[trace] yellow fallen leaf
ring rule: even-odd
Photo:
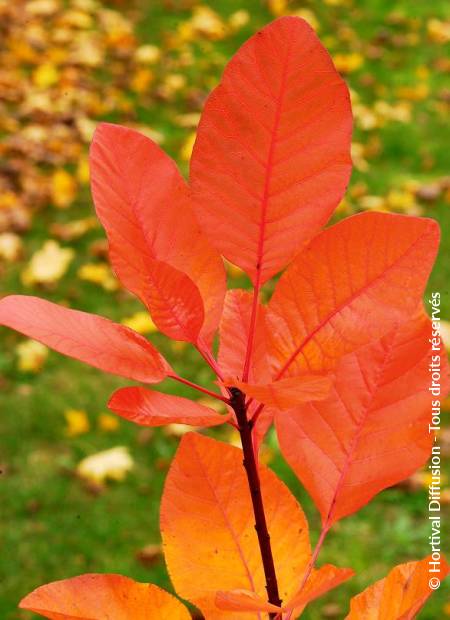
[[[379,120],[377,116],[371,109],[364,105],[358,103],[353,105],[353,114],[357,124],[360,128],[366,131],[374,129],[378,126]]]
[[[132,77],[130,83],[130,87],[134,92],[139,93],[143,93],[148,90],[149,87],[153,80],[153,73],[150,69],[146,68],[138,68]]]
[[[139,311],[129,317],[123,319],[121,323],[141,334],[145,334],[157,332],[158,330],[156,326],[148,313],[144,311]]]
[[[351,146],[351,155],[353,163],[356,169],[362,172],[368,171],[369,166],[367,161],[365,158],[365,146],[361,143],[353,142]]]
[[[56,0],[31,0],[24,5],[26,12],[32,15],[37,16],[49,16],[57,12],[60,8],[60,3]]]
[[[386,210],[386,202],[384,198],[380,196],[371,195],[362,196],[359,200],[359,204],[362,209],[371,210]]]
[[[62,248],[55,240],[48,240],[43,244],[42,248],[33,255],[28,265],[22,273],[21,276],[22,281],[27,287],[36,284],[51,284],[57,282],[65,273],[75,254],[73,249],[69,248]]]
[[[52,235],[64,241],[69,241],[79,238],[98,226],[98,221],[94,216],[82,219],[69,221],[70,222],[60,223],[56,222],[50,226],[50,231]]]
[[[441,21],[435,18],[431,18],[427,23],[427,33],[430,40],[437,43],[444,44],[450,42],[450,20],[446,21]]]
[[[119,285],[110,268],[106,263],[87,263],[78,269],[78,277],[82,280],[97,284],[101,286],[108,291],[113,291],[117,290]]]
[[[86,117],[78,117],[76,120],[76,126],[81,136],[82,140],[86,143],[90,143],[92,139],[97,123],[94,121]]]
[[[275,16],[279,16],[284,15],[287,11],[288,7],[288,3],[287,0],[269,0],[268,2],[268,6],[271,13]]]
[[[209,7],[207,6],[198,6],[194,8],[193,15],[191,19],[191,24],[193,31],[212,40],[218,40],[223,39],[226,35],[226,26],[219,14]]]
[[[135,465],[127,447],[119,446],[89,456],[83,459],[78,465],[76,469],[77,474],[83,479],[91,483],[102,485],[108,480],[122,481]]]
[[[66,427],[65,434],[70,437],[75,437],[87,433],[90,429],[90,425],[88,417],[84,410],[69,409],[64,412],[64,416],[66,420]]]
[[[380,100],[375,102],[374,111],[380,120],[385,120],[407,123],[411,121],[412,114],[411,105],[410,103],[405,101],[392,104],[382,100]]]
[[[418,208],[415,198],[414,194],[412,192],[399,190],[390,190],[386,198],[388,208],[389,208],[395,211],[402,211],[408,213],[410,213]]]
[[[120,422],[118,417],[107,413],[103,413],[99,415],[97,423],[100,430],[106,432],[113,432],[117,430],[120,426]]]
[[[137,48],[134,54],[134,58],[137,63],[146,64],[153,64],[157,63],[160,59],[161,55],[161,51],[157,46],[153,45],[144,45]]]
[[[134,127],[138,131],[155,142],[159,145],[163,143],[165,138],[162,133],[154,129],[147,126],[139,125]]]
[[[430,89],[427,83],[417,83],[413,86],[401,86],[396,89],[396,93],[397,97],[411,101],[421,101],[427,99],[429,95]]]
[[[72,43],[69,60],[79,65],[87,67],[98,67],[104,62],[105,54],[104,47],[100,36],[96,36],[83,32]],[[69,36],[72,36],[72,31],[68,29]]]
[[[303,8],[292,12],[293,15],[301,18],[308,22],[309,25],[317,32],[320,26],[317,18],[313,11],[307,8]]]
[[[250,19],[250,15],[247,10],[241,9],[231,14],[228,20],[228,25],[234,30],[232,31],[237,31],[248,23]]]
[[[9,232],[5,232],[0,234],[0,258],[8,262],[13,262],[17,260],[22,253],[23,246],[21,238],[17,235]]]
[[[421,471],[414,473],[411,477],[416,485],[424,488],[428,488],[432,484],[433,480],[433,476],[431,472]],[[445,474],[441,474],[440,483],[443,487],[447,482],[447,477]]]
[[[0,194],[0,210],[6,209],[4,210],[10,209],[14,207],[18,204],[18,196],[14,192],[10,191],[6,191]]]
[[[34,340],[29,339],[18,344],[16,348],[16,353],[18,357],[18,369],[23,372],[27,372],[38,373],[42,368],[48,355],[48,348],[44,345]]]
[[[94,25],[92,16],[85,12],[81,10],[74,10],[65,11],[60,21],[61,24],[74,28],[87,29],[91,28]]]
[[[186,84],[186,78],[184,75],[177,73],[171,73],[166,76],[163,82],[163,86],[168,95],[172,95],[178,91],[184,88]]]
[[[52,174],[51,181],[51,195],[53,204],[59,208],[66,208],[70,206],[76,197],[77,189],[77,184],[75,179],[64,169],[58,169]]]
[[[99,11],[99,15],[102,28],[108,35],[108,40],[110,43],[119,42],[126,36],[131,34],[133,27],[126,17],[119,12],[112,9],[103,8]]]
[[[170,437],[178,438],[189,432],[195,431],[196,427],[184,424],[176,423],[171,423],[173,424],[168,424],[163,427],[164,434]]]
[[[348,54],[338,54],[334,55],[333,59],[337,70],[342,73],[350,73],[359,69],[363,65],[364,61],[364,57],[360,53],[355,52]]]
[[[88,158],[84,154],[78,162],[76,173],[77,180],[83,185],[87,185],[90,179],[89,164]]]
[[[58,70],[56,66],[50,63],[44,63],[36,68],[33,74],[33,81],[37,87],[45,89],[57,83],[59,79],[60,75]]]
[[[193,113],[181,114],[175,117],[175,121],[178,126],[185,128],[196,128],[200,120],[200,113]]]
[[[188,135],[180,150],[180,156],[183,161],[189,161],[191,157],[192,152],[196,137],[196,132],[193,132]]]

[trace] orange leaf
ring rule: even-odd
[[[429,584],[431,578],[442,580],[447,576],[450,570],[445,558],[441,555],[441,562],[440,573],[431,573],[429,564],[432,560],[431,555],[419,561],[401,564],[392,569],[386,578],[376,582],[361,593],[351,599],[350,613],[346,616],[346,620],[403,620],[413,620],[434,591]]]
[[[330,377],[309,373],[305,373],[294,377],[290,377],[264,385],[250,384],[238,381],[233,383],[234,386],[240,388],[244,393],[269,406],[275,407],[279,410],[286,410],[302,403],[324,399],[329,393],[331,388],[332,382]]]
[[[240,449],[194,433],[190,433],[184,436],[166,479],[161,508],[161,530],[167,566],[176,591],[199,608],[205,616],[211,615],[216,620],[229,618],[228,614],[219,610],[215,603],[216,591],[242,589],[253,591],[260,598],[266,598],[264,573],[255,529],[252,506],[244,469],[242,465],[243,455]],[[311,557],[307,521],[301,509],[287,488],[268,468],[261,466],[259,471],[266,514],[281,598],[287,601],[298,588],[299,578]],[[236,614],[232,620],[241,620],[241,614]],[[242,615],[243,620],[250,616]]]
[[[226,611],[250,612],[251,611],[264,611],[276,613],[280,612],[281,608],[272,604],[256,595],[255,592],[242,589],[237,589],[232,591],[221,591],[217,592],[215,600],[216,606],[220,609]]]
[[[297,592],[287,604],[283,606],[283,610],[288,610],[302,607],[344,582],[354,575],[353,569],[340,568],[327,564],[317,570],[313,570],[305,585]]]
[[[55,582],[39,587],[21,601],[20,608],[29,610],[52,620],[146,620],[150,617],[154,620],[190,620],[191,616],[186,608],[174,597],[167,592],[152,584],[141,584],[121,575],[109,574],[86,574],[69,579]]]
[[[204,309],[205,318],[200,335],[207,341],[211,340],[219,322],[225,291],[225,274],[222,261],[203,236],[193,214],[188,189],[174,162],[151,140],[133,130],[102,122],[95,132],[90,155],[92,190],[98,216],[106,230],[110,246],[111,261],[118,276],[126,287],[138,296],[154,310],[154,296],[148,297],[148,287],[155,275],[155,266],[151,261],[164,263],[184,274],[191,282],[190,286],[185,285],[179,290],[177,303],[190,308],[196,306],[201,317],[203,311],[198,298],[200,294]],[[194,335],[188,328],[183,339],[193,339]],[[160,306],[169,301],[161,295]],[[189,297],[194,289],[198,289],[194,299]],[[166,310],[170,316],[173,310],[169,305]],[[163,324],[160,318],[159,328],[164,332]]]
[[[383,335],[396,324],[412,315],[420,301],[438,248],[439,228],[436,222],[430,219],[380,213],[364,213],[348,218],[326,230],[312,240],[285,272],[277,284],[267,312],[269,353],[275,361],[276,378],[308,371],[319,371],[333,367],[342,356]]]
[[[166,561],[172,581],[178,593],[196,605],[205,616],[218,620],[230,617],[216,605],[216,592],[221,591],[247,590],[254,599],[266,600],[265,580],[254,523],[253,512],[245,474],[242,464],[243,455],[240,449],[194,433],[190,433],[184,436],[167,477],[161,505],[161,528]],[[286,602],[294,595],[311,556],[307,522],[300,507],[285,485],[266,467],[260,465],[259,472],[266,515],[281,598]],[[233,620],[244,620],[258,615],[233,614]],[[187,534],[190,541],[186,545]]]
[[[177,423],[208,427],[223,424],[229,419],[230,415],[222,415],[210,408],[185,398],[148,390],[140,387],[126,387],[116,391],[112,396],[108,404],[109,409],[121,416],[137,424],[145,426],[160,426],[172,423]]]
[[[294,613],[301,613],[305,605],[326,593],[354,575],[354,571],[350,569],[341,569],[331,565],[325,565],[318,570],[314,570],[303,587],[284,605],[281,608],[271,604],[259,597],[253,592],[246,590],[236,590],[225,592],[221,591],[216,594],[216,605],[221,609],[231,611],[260,611],[275,612],[296,610]]]
[[[358,510],[377,493],[409,476],[428,459],[433,439],[428,429],[430,419],[429,366],[431,353],[430,342],[430,320],[423,313],[373,344],[343,358],[336,371],[336,381],[327,400],[311,403],[276,416],[276,427],[283,454],[311,495],[320,511],[324,523],[330,524]],[[444,354],[442,360],[442,391],[446,391],[448,371]]]
[[[170,370],[169,366],[149,341],[139,334],[126,327],[96,315],[69,309],[36,297],[15,295],[6,297],[0,300],[0,324],[11,328],[50,347],[59,352],[107,372],[143,382],[154,383],[162,381]]]
[[[352,120],[348,89],[336,71],[330,57],[309,25],[298,17],[284,17],[273,22],[251,37],[240,49],[225,69],[221,82],[208,98],[200,122],[191,160],[191,179],[198,218],[209,239],[225,257],[248,273],[254,283],[261,284],[284,267],[297,254],[302,243],[313,236],[326,222],[342,197],[349,179],[351,169],[350,146]]]

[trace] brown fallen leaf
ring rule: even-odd
[[[151,567],[162,562],[163,560],[163,552],[161,544],[148,544],[136,553],[136,558],[143,566],[147,567]]]

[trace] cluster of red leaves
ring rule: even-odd
[[[190,182],[187,186],[173,162],[149,139],[123,127],[103,124],[96,130],[91,151],[91,181],[96,210],[108,236],[112,266],[122,283],[144,302],[159,330],[171,338],[193,343],[216,373],[228,414],[222,415],[196,402],[140,387],[121,388],[112,397],[108,406],[116,413],[139,424],[154,426],[175,422],[207,427],[224,423],[237,424],[230,397],[236,387],[245,394],[255,453],[274,420],[282,452],[313,498],[323,518],[322,540],[334,522],[358,510],[381,490],[407,477],[427,460],[433,439],[428,432],[429,402],[430,322],[422,307],[422,296],[438,248],[439,229],[433,220],[380,213],[364,213],[321,231],[344,193],[350,174],[351,111],[347,89],[313,31],[299,18],[281,18],[259,32],[239,50],[206,103],[192,157]],[[265,579],[241,451],[196,433],[184,436],[167,478],[161,508],[161,528],[168,571],[179,595],[195,604],[208,619],[295,616],[312,600],[349,578],[353,571],[328,565],[314,569],[318,551],[311,552],[306,517],[288,489],[271,471],[260,465],[259,476],[282,606],[266,602]],[[167,378],[183,381],[150,342],[132,330],[103,318],[30,297],[12,296],[0,300],[0,322],[65,354],[102,369],[143,383],[157,383]],[[20,604],[49,618],[139,619],[151,609],[153,618],[189,618],[189,614],[177,600],[153,586],[138,584],[117,575],[88,575],[38,588]],[[348,618],[396,620],[413,618],[430,594],[427,559],[400,566],[353,600]],[[245,271],[253,283],[254,291],[227,290],[221,254]],[[267,306],[260,303],[260,291],[265,282],[286,267]],[[219,353],[216,361],[211,345],[219,327]],[[443,391],[447,389],[446,359],[442,356]],[[440,577],[449,571],[443,560]]]

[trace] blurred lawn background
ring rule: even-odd
[[[350,188],[336,215],[342,217],[366,208],[432,216],[440,221],[445,236],[429,289],[442,292],[444,319],[450,317],[450,202],[448,105],[450,98],[448,43],[450,39],[449,10],[445,0],[412,3],[407,0],[214,1],[174,0],[143,0],[107,2],[96,0],[0,0],[0,294],[17,292],[35,295],[122,321],[152,338],[179,373],[204,385],[211,376],[194,351],[182,344],[171,344],[155,331],[139,303],[119,287],[107,264],[105,237],[94,217],[88,187],[87,148],[97,121],[105,119],[141,129],[170,153],[186,171],[204,96],[214,87],[228,58],[249,35],[278,15],[291,13],[304,17],[316,29],[351,87],[355,118],[353,155],[355,167]],[[163,430],[140,429],[107,413],[106,402],[113,389],[126,383],[62,357],[13,333],[2,329],[0,356],[0,618],[8,620],[34,617],[15,608],[21,597],[40,584],[86,572],[116,572],[170,588],[159,546],[158,505],[165,474],[183,428],[173,427]],[[309,607],[303,616],[309,620],[345,617],[349,597],[386,573],[392,565],[428,554],[427,477],[425,470],[397,488],[387,490],[359,513],[336,525],[319,559],[354,568],[358,574],[350,582]],[[263,456],[296,492],[309,518],[314,543],[320,518],[306,495],[283,462],[272,436]],[[449,588],[444,585],[419,616],[425,620],[450,617]],[[76,473],[78,464],[87,457],[118,446],[109,463],[87,463],[84,476]],[[248,285],[238,270],[229,266],[232,287]],[[187,388],[162,384],[169,392],[196,397]],[[441,444],[447,456],[450,450],[449,427],[441,433]],[[444,480],[444,501],[450,503],[450,489]]]

